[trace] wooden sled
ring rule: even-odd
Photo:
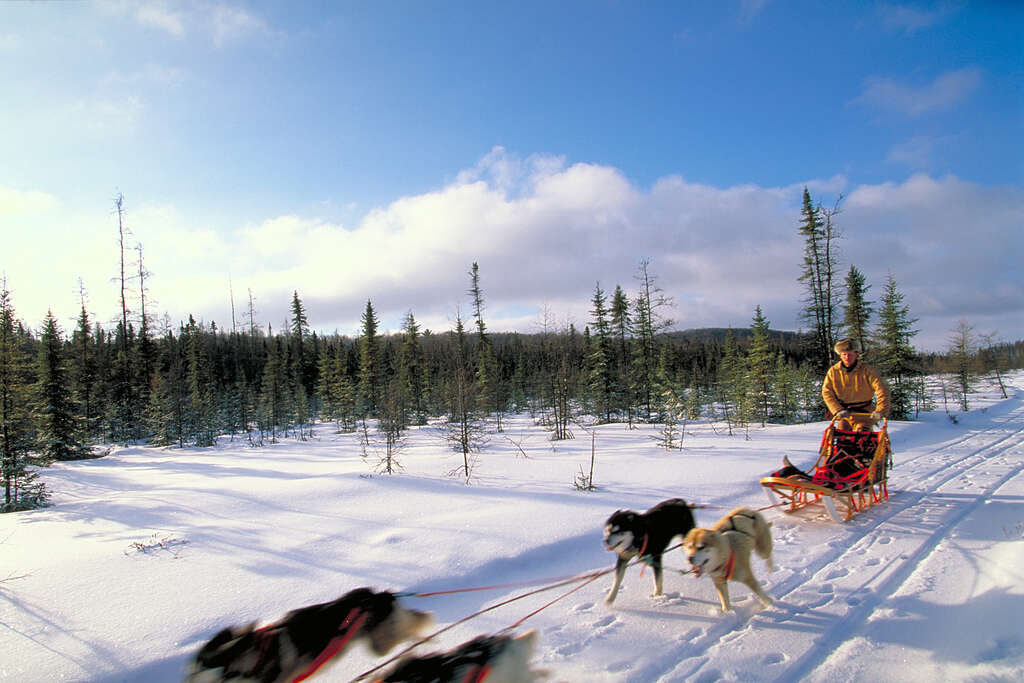
[[[835,417],[824,432],[817,462],[809,474],[794,467],[787,467],[759,480],[773,505],[781,505],[786,513],[820,502],[833,520],[842,523],[867,508],[888,499],[887,476],[892,463],[892,451],[887,429],[887,420],[883,419],[880,429],[873,431],[867,414],[858,413],[850,417],[868,428],[861,430],[838,430]]]

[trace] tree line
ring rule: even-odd
[[[647,259],[638,264],[633,293],[616,284],[610,293],[596,282],[583,330],[543,312],[536,333],[494,333],[487,329],[485,300],[478,263],[467,271],[470,321],[457,312],[453,329],[441,332],[423,330],[410,310],[397,334],[382,334],[372,300],[366,302],[358,335],[321,335],[311,330],[299,291],[294,291],[287,326],[276,331],[256,325],[250,293],[249,324],[226,330],[193,319],[158,332],[145,312],[145,272],[138,247],[137,277],[126,276],[122,198],[118,196],[119,233],[122,239],[121,317],[110,331],[88,315],[83,288],[81,310],[73,330],[62,331],[51,312],[35,332],[17,318],[6,280],[0,286],[0,448],[5,512],[45,505],[46,494],[33,466],[103,454],[98,445],[145,443],[162,446],[210,446],[221,438],[244,439],[254,447],[286,438],[309,439],[315,423],[332,423],[341,431],[359,431],[367,453],[376,453],[380,471],[395,472],[406,429],[435,420],[463,461],[456,474],[469,478],[475,456],[493,435],[503,433],[503,415],[528,412],[557,439],[573,438],[575,429],[595,423],[662,424],[659,442],[667,448],[681,448],[687,420],[712,419],[731,433],[758,424],[803,422],[824,417],[819,386],[837,335],[859,338],[893,389],[893,418],[906,419],[928,406],[925,371],[944,369],[964,375],[962,407],[979,362],[997,371],[1020,366],[1021,343],[979,346],[968,328],[946,356],[920,354],[912,347],[914,321],[891,274],[877,303],[868,299],[869,285],[854,265],[839,285],[836,219],[840,209],[816,207],[805,189],[801,232],[807,239],[801,280],[808,289],[804,312],[809,332],[774,332],[758,305],[747,329],[677,332],[667,314],[671,305]],[[125,289],[130,282],[139,288],[140,312],[130,316]]]

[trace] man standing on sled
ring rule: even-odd
[[[870,430],[873,425],[888,415],[890,400],[889,388],[877,371],[871,366],[859,361],[860,345],[856,339],[842,339],[835,344],[834,351],[840,356],[840,361],[831,366],[827,372],[822,387],[822,396],[830,415],[840,418],[837,422],[837,427],[842,430]]]

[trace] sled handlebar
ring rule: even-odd
[[[830,423],[835,424],[838,420],[851,418],[857,416],[869,417],[873,413],[870,411],[850,411],[846,417],[840,417],[838,413],[832,416]],[[880,420],[883,429],[887,427],[887,418],[883,416]]]

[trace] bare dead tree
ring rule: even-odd
[[[127,321],[129,309],[128,308],[126,291],[127,287],[126,265],[125,258],[126,242],[130,232],[125,224],[124,195],[119,192],[114,200],[118,219],[120,266],[120,294],[122,317],[122,351],[127,357],[127,332],[128,328]]]

